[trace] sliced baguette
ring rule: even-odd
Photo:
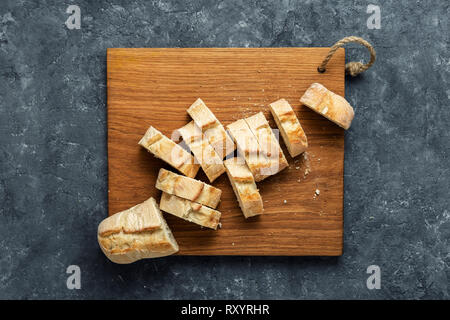
[[[207,207],[195,202],[185,199],[163,192],[161,197],[160,206],[161,210],[193,223],[216,230],[220,220],[221,213],[218,211]]]
[[[166,162],[179,171],[189,177],[194,178],[200,167],[200,165],[196,163],[194,157],[180,146],[165,136],[151,125],[146,133],[138,143],[146,149],[156,157],[161,159]]]
[[[261,181],[271,175],[270,172],[271,163],[261,150],[258,142],[244,119],[240,119],[232,123],[227,126],[228,131],[236,143],[239,152],[244,158],[250,170],[254,177],[255,181]]]
[[[221,190],[198,180],[179,175],[163,168],[161,168],[159,172],[156,184],[157,189],[169,194],[175,195],[179,197],[193,201],[212,208],[216,208],[220,200],[221,194]]]
[[[306,91],[300,100],[300,102],[314,111],[322,115],[336,124],[345,129],[349,128],[354,117],[354,111],[351,105],[347,102],[345,98],[332,92],[319,83],[313,83]]]
[[[285,99],[281,99],[275,102],[269,104],[270,110],[279,129],[291,157],[294,157],[302,153],[307,149],[308,145],[307,138],[302,128],[298,119],[289,103]]]
[[[229,154],[235,150],[235,146],[233,142],[228,135],[222,125],[211,111],[199,97],[187,110],[188,113],[194,121],[196,125],[200,128],[205,135],[209,142],[221,159],[222,159]]]
[[[242,158],[231,158],[224,161],[224,164],[227,170],[227,174],[242,211],[245,217],[246,218],[258,215],[263,214],[263,202],[252,174]]]
[[[119,264],[127,264],[145,258],[153,258],[165,256],[178,252],[179,248],[177,243],[165,221],[154,199],[149,197],[149,199],[127,210],[115,214],[103,220],[98,227],[98,241],[101,249],[106,256],[112,261]]]
[[[182,137],[186,144],[187,144],[207,176],[210,182],[212,182],[222,174],[225,172],[225,167],[224,167],[222,159],[216,152],[202,133],[201,129],[192,121],[186,125],[179,129],[178,131]]]
[[[280,146],[278,141],[273,132],[266,118],[262,112],[258,113],[245,119],[245,120],[258,142],[262,152],[264,153],[269,160],[271,164],[269,173],[273,175],[279,172],[287,167],[288,163]]]

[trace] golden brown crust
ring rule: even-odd
[[[233,142],[228,135],[222,125],[211,111],[199,97],[187,110],[188,113],[194,121],[196,125],[200,128],[208,140],[209,143],[214,149],[220,158],[223,159],[227,155],[234,151],[236,147]]]
[[[228,125],[227,128],[231,136],[234,140],[239,151],[244,157],[248,167],[253,175],[256,182],[261,181],[269,176],[271,163],[264,153],[261,150],[258,142],[244,119],[240,119]]]
[[[266,156],[269,160],[271,164],[268,174],[275,174],[286,168],[289,165],[280,146],[278,141],[273,132],[267,120],[262,112],[258,113],[245,119],[250,129],[256,138],[259,144],[261,150]]]
[[[186,125],[179,129],[178,130],[183,139],[189,147],[192,152],[200,165],[207,176],[210,182],[212,182],[222,174],[225,172],[225,168],[223,164],[222,158],[218,155],[212,146],[211,146],[199,127],[192,121]]]
[[[216,208],[220,200],[221,194],[221,190],[198,180],[179,175],[163,168],[161,168],[156,183],[156,188],[162,191],[188,200],[193,201],[212,208]]]
[[[174,215],[183,219],[197,224],[206,227],[216,230],[220,220],[221,214],[219,211],[209,208],[198,203],[193,202],[189,200],[185,199],[163,192],[161,197],[160,206],[161,210]]]
[[[200,165],[196,163],[193,156],[181,147],[158,131],[154,127],[150,126],[146,133],[138,143],[146,149],[156,157],[166,162],[187,176],[193,178],[197,173],[200,167]]]
[[[154,199],[149,197],[149,199],[127,210],[120,212],[105,219],[99,224],[98,231],[98,241],[101,249],[108,258],[112,261],[120,264],[131,263],[140,259],[166,256],[177,252],[179,248],[158,207]]]
[[[245,163],[244,159],[240,158],[231,158],[224,161],[224,164],[227,170],[228,177],[232,185],[233,189],[245,218],[257,215],[263,214],[263,202],[252,174]]]
[[[301,103],[345,129],[349,128],[354,117],[354,111],[350,104],[341,96],[334,93],[318,83],[313,83],[306,91],[300,100]]]
[[[272,114],[279,130],[287,147],[289,154],[294,157],[302,153],[307,149],[308,145],[307,138],[300,123],[293,110],[289,103],[285,99],[281,99],[277,101],[270,104],[269,106]]]

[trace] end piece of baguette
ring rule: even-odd
[[[286,168],[289,165],[280,146],[278,141],[271,128],[266,118],[262,112],[258,113],[245,119],[245,120],[258,142],[261,150],[266,156],[269,160],[271,164],[270,169],[270,174],[275,174]]]
[[[163,192],[161,197],[160,206],[161,210],[193,223],[216,230],[220,220],[221,214],[219,211],[212,209],[195,202],[185,199]]]
[[[206,184],[201,181],[180,175],[167,170],[162,167],[159,172],[156,184],[157,189],[169,194],[175,195],[179,197],[193,201],[212,208],[216,208],[220,200],[222,191],[221,190],[210,185]]]
[[[149,197],[149,199],[127,210],[115,214],[103,220],[98,227],[98,241],[101,249],[106,256],[112,261],[119,264],[128,264],[144,258],[153,258],[166,256],[178,252],[179,247],[159,209],[154,199]]]
[[[240,119],[228,125],[227,128],[231,136],[236,143],[238,149],[244,158],[250,170],[254,177],[255,181],[261,181],[271,175],[270,173],[271,163],[261,150],[258,142],[244,119]]]
[[[246,218],[258,215],[263,214],[263,202],[252,174],[242,158],[231,158],[224,161],[224,164],[227,170],[227,174],[242,211],[245,217]]]
[[[146,133],[138,143],[146,149],[156,157],[163,160],[182,173],[191,178],[195,177],[200,167],[200,165],[196,163],[194,157],[180,146],[168,138],[152,126],[150,126]]]
[[[345,98],[332,92],[319,83],[313,83],[306,91],[300,100],[300,102],[314,111],[322,115],[339,126],[346,130],[349,128],[354,117],[354,111],[352,107]]]
[[[193,120],[186,125],[179,129],[178,131],[182,137],[186,144],[187,144],[207,176],[210,182],[212,182],[222,174],[225,172],[225,168],[223,164],[222,158],[219,156],[203,134],[200,128],[196,125]]]
[[[308,145],[307,138],[300,123],[293,110],[289,103],[285,99],[281,99],[275,102],[269,104],[270,110],[279,129],[291,157],[294,157],[302,153],[307,149]]]
[[[223,126],[203,101],[199,97],[187,110],[188,113],[194,121],[196,125],[200,128],[205,135],[209,142],[221,159],[222,159],[229,154],[235,150],[235,145],[226,132]]]

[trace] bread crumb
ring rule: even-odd
[[[301,168],[299,167],[295,167],[296,170],[299,170]]]
[[[320,195],[320,190],[318,189],[316,189],[315,192],[316,195]]]
[[[284,202],[285,205],[287,202],[287,200],[282,201]]]
[[[233,242],[232,245],[233,246],[236,244]]]
[[[222,223],[219,222],[218,224],[218,228],[221,229],[222,227]]]

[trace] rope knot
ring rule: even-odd
[[[365,71],[366,69],[363,64],[364,63],[358,62],[350,62],[346,64],[345,68],[346,74],[348,74],[354,77],[361,73]]]

